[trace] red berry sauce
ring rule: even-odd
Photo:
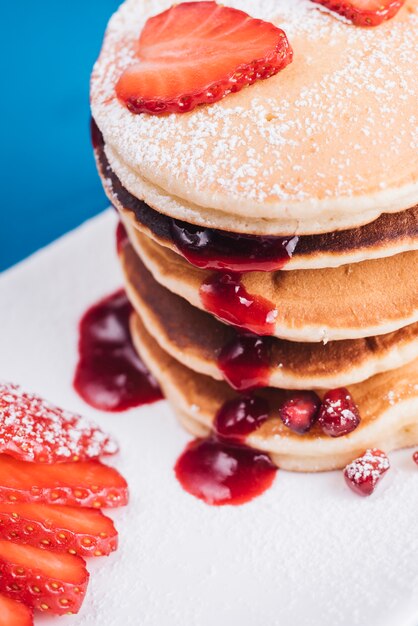
[[[124,291],[120,290],[95,304],[84,314],[79,325],[79,359],[74,379],[74,387],[77,392],[89,405],[101,410],[115,412],[161,400],[162,395],[157,383],[137,354],[133,345],[129,329],[129,319],[132,309]]]
[[[273,271],[282,269],[295,252],[299,240],[297,236],[280,237],[274,236],[255,236],[232,233],[209,228],[205,228],[176,220],[171,221],[171,234],[178,251],[192,264],[198,267],[207,269],[226,270],[235,272],[260,271]]]
[[[119,220],[116,230],[116,245],[117,253],[120,254],[124,245],[129,241],[126,229],[122,222],[120,221]]]
[[[249,501],[265,492],[273,483],[277,470],[267,454],[244,446],[234,446],[213,438],[193,440],[187,447],[175,465],[175,475],[185,491],[211,505],[238,505]]]
[[[247,391],[255,388],[268,386],[271,372],[271,341],[269,337],[262,337],[247,333],[249,334],[239,334],[231,341],[224,346],[218,358],[218,365],[222,372],[227,382],[235,389],[241,391]]]
[[[269,335],[273,334],[278,311],[273,304],[263,297],[249,294],[241,282],[241,275],[236,273],[216,272],[203,282],[200,288],[200,296],[205,309],[221,320],[260,335]]]
[[[222,505],[226,504],[237,505],[249,501],[265,492],[271,485],[278,469],[272,462],[268,454],[248,447],[244,443],[246,436],[260,427],[268,419],[269,407],[267,401],[258,397],[239,397],[225,403],[219,410],[214,423],[214,434],[204,439],[198,439],[189,443],[175,465],[175,474],[182,487],[189,493],[211,505]]]

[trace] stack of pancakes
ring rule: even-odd
[[[207,434],[220,407],[237,393],[226,380],[219,359],[224,350],[244,332],[257,330],[250,313],[242,320],[230,318],[227,301],[223,312],[206,310],[202,287],[214,279],[213,265],[188,257],[179,242],[178,231],[201,236],[237,234],[252,244],[275,236],[286,239],[288,259],[267,271],[238,271],[234,264],[232,275],[247,294],[273,306],[268,325],[258,329],[268,335],[269,367],[263,387],[251,392],[269,398],[270,418],[245,441],[248,445],[269,452],[275,463],[289,470],[316,471],[341,467],[371,446],[388,450],[418,444],[418,105],[416,32],[418,27],[418,0],[409,0],[394,19],[374,29],[358,28],[304,0],[233,0],[229,4],[282,27],[292,44],[295,61],[281,73],[216,103],[185,114],[163,116],[133,115],[116,98],[113,90],[121,71],[121,44],[137,37],[147,18],[167,8],[171,2],[127,0],[111,20],[92,80],[95,157],[106,193],[123,220],[129,239],[119,250],[127,291],[136,313],[131,322],[135,344],[186,428],[196,436]],[[316,390],[318,394],[342,386],[348,388],[360,411],[361,423],[352,433],[333,439],[316,426],[303,436],[292,431],[279,419],[277,408],[286,390]]]

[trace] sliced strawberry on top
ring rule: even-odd
[[[245,12],[209,1],[180,3],[147,20],[136,47],[134,63],[125,70],[116,86],[117,97],[134,113],[162,114],[187,112],[202,104],[214,103],[232,92],[236,92],[260,79],[266,79],[277,73],[291,62],[293,53],[285,33],[271,23],[250,17]]]
[[[320,4],[328,9],[341,15],[357,26],[371,27],[379,25],[383,22],[392,18],[399,10],[405,2],[405,0],[313,0],[314,3]]]
[[[0,382],[0,453],[6,453],[22,460],[49,463],[96,459],[103,455],[115,454],[118,449],[116,442],[108,435],[104,433],[95,425],[80,416],[61,409],[51,404],[34,394],[24,392],[19,386],[13,384]]]
[[[126,481],[116,470],[97,461],[53,464],[38,464],[17,460],[6,455],[0,455],[0,501],[21,502],[33,502],[91,507],[96,508],[125,506],[128,501],[128,490]]]
[[[26,544],[45,549],[79,555],[84,557],[108,555],[117,549],[118,537],[112,520],[105,516],[101,511],[86,508],[34,503],[7,502],[0,502],[0,539],[6,539],[17,543]]]
[[[35,609],[60,615],[78,612],[84,599],[88,583],[89,575],[85,566],[85,562],[81,557],[55,553],[26,545],[20,545],[7,541],[0,541],[0,591],[13,599],[18,600]]]
[[[23,604],[1,594],[0,595],[0,626],[33,626],[33,615],[31,609]]]

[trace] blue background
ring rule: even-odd
[[[89,74],[99,51],[105,27],[109,17],[121,2],[117,0],[73,0],[69,2],[45,0],[38,1],[30,0],[2,0],[0,16],[0,59],[1,81],[0,114],[0,181],[1,185],[0,232],[0,270],[8,267],[105,208],[107,204],[96,173],[89,140]]]

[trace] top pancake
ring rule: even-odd
[[[232,230],[242,221],[241,233],[253,223],[268,230],[273,220],[275,231],[309,233],[355,227],[374,220],[383,212],[396,212],[418,203],[418,134],[415,114],[418,91],[415,68],[418,63],[416,36],[418,24],[418,0],[408,0],[395,18],[375,28],[366,29],[353,26],[306,0],[230,0],[229,4],[276,24],[285,30],[295,53],[293,63],[276,76],[256,84],[213,105],[200,107],[188,114],[163,116],[133,115],[116,99],[114,87],[123,70],[131,61],[135,42],[146,19],[170,6],[172,0],[127,0],[110,22],[101,55],[93,73],[91,94],[93,115],[105,138],[106,152],[112,168],[129,191],[158,210],[186,221]]]

